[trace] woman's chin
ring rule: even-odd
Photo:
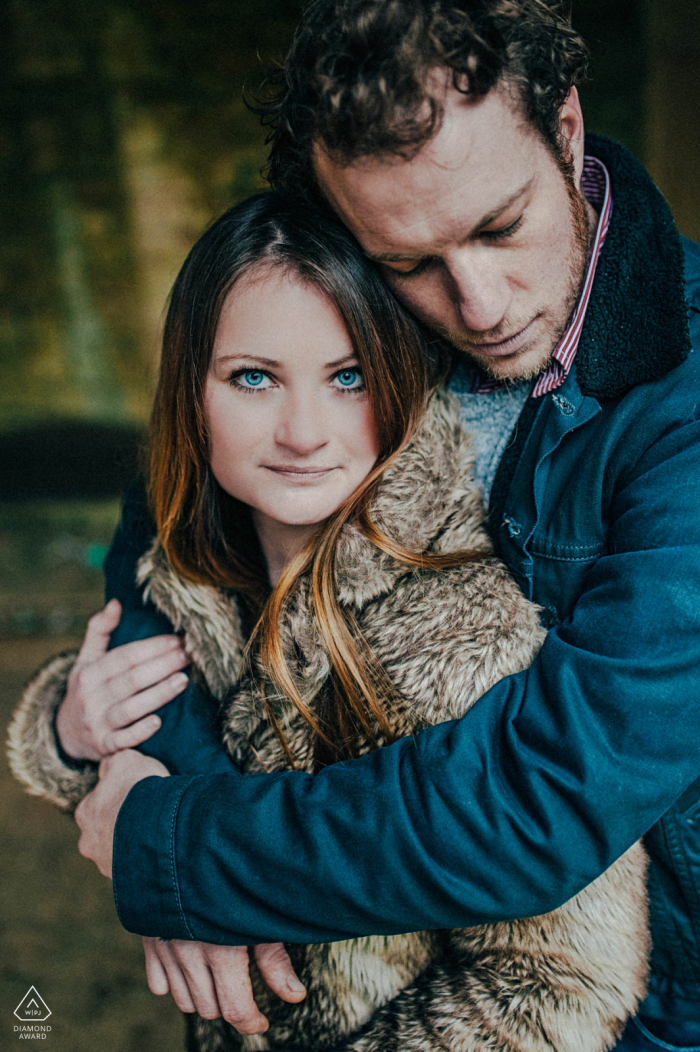
[[[266,522],[270,525],[274,525],[277,529],[302,530],[312,530],[322,524],[341,504],[334,503],[328,507],[308,509],[300,508],[268,509],[253,509],[253,517],[258,529]]]

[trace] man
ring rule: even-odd
[[[299,773],[241,779],[232,773],[147,779],[149,760],[108,762],[106,778],[81,808],[82,850],[109,871],[109,847],[98,826],[111,830],[123,799],[114,839],[115,897],[125,927],[146,935],[237,944],[278,939],[309,942],[435,927],[465,926],[550,911],[589,883],[634,841],[646,833],[654,952],[649,997],[619,1048],[700,1046],[700,376],[690,340],[700,344],[700,249],[679,238],[665,203],[641,168],[621,147],[593,136],[586,144],[576,88],[585,64],[585,50],[556,4],[535,0],[320,0],[309,9],[288,59],[272,154],[271,179],[279,187],[326,202],[351,229],[401,301],[465,355],[451,379],[477,440],[477,464],[495,544],[526,594],[541,604],[549,636],[531,669],[501,682],[464,718],[311,778]],[[117,640],[164,630],[123,582],[115,586],[127,609]],[[129,576],[148,538],[133,522],[123,528],[110,559]]]

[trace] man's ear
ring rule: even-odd
[[[576,87],[572,86],[568,95],[559,112],[561,137],[573,164],[575,182],[579,190],[584,160],[584,123],[579,96]]]

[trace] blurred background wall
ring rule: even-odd
[[[264,134],[241,100],[244,83],[254,92],[268,64],[282,59],[300,10],[296,0],[5,0],[0,6],[0,720],[5,726],[26,674],[45,656],[75,642],[101,599],[101,563],[118,515],[118,493],[133,472],[148,411],[165,298],[181,262],[203,227],[225,207],[263,186]],[[21,794],[3,767],[0,812],[0,1047],[8,1047],[13,1009],[32,982],[52,1008],[53,1049],[139,1052],[180,1047],[180,1020],[171,1003],[152,999],[145,987],[138,943],[116,924],[107,883],[76,853],[74,824]],[[623,141],[647,165],[668,199],[683,233],[700,241],[700,0],[573,0],[574,21],[592,46],[591,79],[581,93],[588,126]]]

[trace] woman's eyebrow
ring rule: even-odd
[[[324,368],[328,369],[332,369],[337,368],[347,363],[357,361],[357,356],[353,353],[332,362],[329,362],[325,364]]]
[[[269,367],[276,368],[280,367],[281,362],[254,354],[228,354],[226,355],[217,355],[214,359],[215,362],[243,361],[261,363]]]

